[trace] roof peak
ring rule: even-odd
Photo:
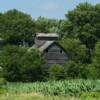
[[[58,37],[60,36],[56,33],[36,33],[36,37]]]

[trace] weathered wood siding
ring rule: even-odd
[[[65,63],[66,61],[67,63],[68,57],[68,56],[64,50],[58,45],[57,44],[53,44],[53,45],[48,48],[48,49],[44,51],[44,57],[46,62],[44,66],[47,67],[48,67],[54,64],[61,64],[61,65]]]

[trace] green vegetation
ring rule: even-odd
[[[82,93],[81,96],[83,98],[91,97],[94,98],[100,98],[100,92],[84,92],[86,93]]]
[[[36,20],[32,19],[31,15],[26,14],[15,9],[2,13],[0,13],[0,100],[71,100],[82,100],[100,100],[100,64],[100,4],[92,5],[86,2],[86,3],[79,4],[76,8],[66,14],[66,18],[61,20],[53,19],[49,19],[42,17],[40,17]],[[60,37],[58,43],[65,49],[69,56],[69,60],[63,65],[59,65],[57,64],[53,65],[45,71],[42,66],[45,62],[45,61],[42,55],[38,50],[33,47],[33,49],[28,49],[33,45],[34,45],[35,40],[35,36],[37,32],[55,33],[53,32],[58,33]],[[15,82],[16,83],[11,83],[11,82]]]
[[[56,80],[63,79],[65,75],[63,74],[64,70],[65,69],[61,66],[56,64],[54,65],[52,65],[48,70],[50,80],[51,79]]]
[[[16,83],[8,83],[4,86],[5,88],[5,90],[2,89],[0,92],[0,100],[17,100],[15,99],[20,100],[23,98],[25,99],[23,100],[48,100],[46,99],[51,100],[68,100],[66,99],[71,100],[69,99],[78,100],[99,100],[100,96],[100,80],[84,80],[81,79],[77,80],[72,80],[56,81],[40,82],[28,83],[24,83],[20,82]]]
[[[82,93],[87,92],[100,92],[100,80],[66,80],[62,81],[53,81],[43,82],[27,83],[7,83],[6,87],[7,91],[7,93],[13,93],[11,94],[16,93],[41,93],[45,95],[64,95],[62,96],[66,95],[75,96],[80,96]]]
[[[66,100],[66,99],[66,97],[54,96],[45,96],[40,94],[32,93],[30,94],[11,94],[7,96],[8,95],[2,95],[0,96],[0,100]],[[71,98],[70,96],[67,100],[69,100],[69,98]],[[76,100],[76,99],[75,98],[75,100]]]
[[[4,78],[0,78],[0,88],[4,85],[8,84],[7,83],[7,82]]]
[[[8,95],[2,95],[0,96],[0,100],[100,100],[99,98],[94,98],[96,97],[92,98],[94,97],[81,98],[77,98],[68,96],[67,97],[61,96],[45,96],[40,94],[36,94],[32,93],[34,94],[11,94],[7,96]]]
[[[3,49],[2,54],[0,55],[4,55],[0,57],[4,57],[2,58],[4,59],[0,58],[0,62],[1,62],[3,67],[2,72],[3,70],[3,76],[9,81],[15,81],[13,82],[20,81],[32,81],[41,80],[41,76],[39,76],[43,73],[42,72],[41,64],[45,62],[44,61],[41,56],[41,54],[37,51],[39,50],[33,49],[28,52],[28,49],[24,47],[19,47],[14,45],[8,46],[10,45],[6,45]]]
[[[66,14],[66,18],[61,20],[53,19],[49,19],[42,17],[40,17],[36,20],[32,19],[31,15],[26,14],[15,9],[2,13],[0,13],[0,77],[4,78],[8,81],[15,82],[46,81],[50,79],[51,80],[74,79],[78,79],[82,78],[87,79],[100,79],[100,51],[100,20],[100,4],[92,5],[86,2],[86,3],[79,4],[76,8]],[[45,32],[49,33],[50,32],[54,32],[58,33],[60,37],[58,43],[64,47],[69,56],[69,61],[66,61],[66,62],[63,66],[59,65],[54,65],[49,69],[45,72],[42,66],[45,62],[42,56],[38,50],[34,49],[29,51],[28,53],[28,49],[34,44],[35,39],[34,39],[37,32]]]
[[[7,92],[6,89],[5,84],[6,86],[7,82],[4,78],[0,78],[0,94],[5,94]]]

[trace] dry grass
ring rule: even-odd
[[[74,98],[68,97],[54,96],[48,96],[50,95],[46,96],[39,93],[22,93],[20,94],[4,94],[0,95],[0,100],[77,100]]]
[[[0,100],[100,100],[100,98],[78,98],[67,96],[66,97],[62,96],[54,96],[46,95],[46,96],[39,93],[28,93],[14,94],[7,94],[9,93],[0,95]]]

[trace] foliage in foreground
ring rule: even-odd
[[[28,50],[28,49],[24,47],[20,47],[13,45],[8,45],[4,47],[2,53],[0,57],[0,63],[3,69],[2,70],[3,74],[2,76],[8,80],[6,81],[15,81],[13,82],[20,81],[33,81],[40,80],[41,78],[41,64],[43,64],[44,60],[42,59],[41,54],[37,51],[39,50],[33,49],[29,51]]]
[[[6,89],[5,84],[6,86],[7,82],[4,78],[0,78],[0,94],[3,94],[7,92]]]
[[[100,92],[100,80],[66,80],[64,81],[53,81],[43,82],[27,83],[9,83],[6,85],[7,93],[33,93],[31,92],[36,93],[40,93],[48,95],[65,95],[67,94],[71,96],[78,96],[85,92]]]

